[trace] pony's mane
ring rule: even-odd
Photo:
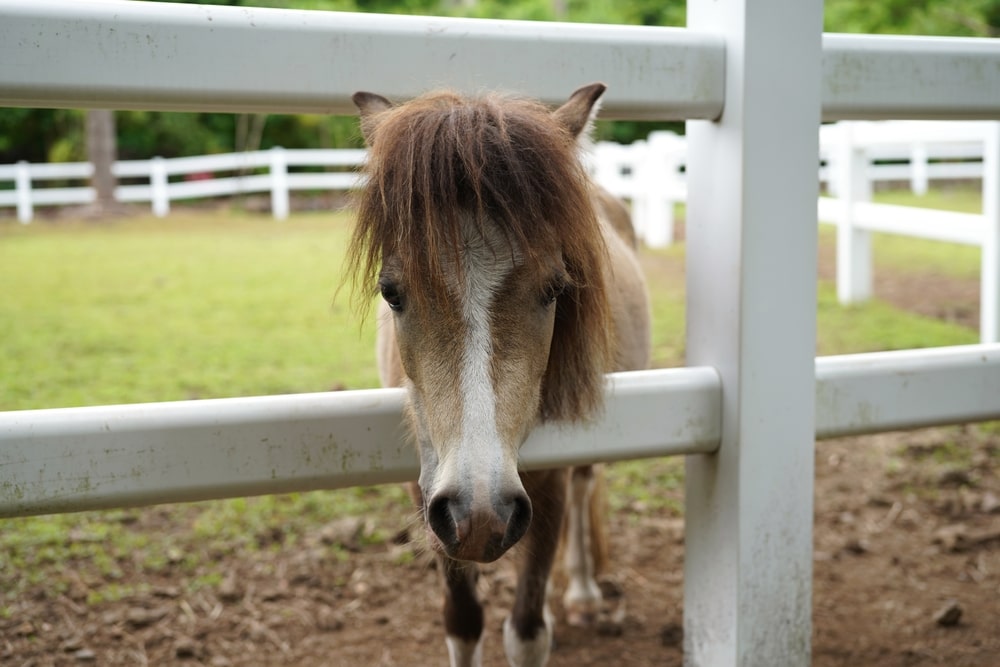
[[[602,267],[608,259],[591,198],[591,183],[577,156],[576,138],[541,103],[494,94],[470,98],[446,91],[428,94],[400,106],[389,108],[364,121],[370,149],[365,170],[367,180],[357,199],[357,224],[347,255],[357,294],[373,289],[384,258],[393,257],[404,285],[422,288],[408,290],[416,299],[445,290],[444,265],[460,268],[464,225],[471,220],[480,225],[495,224],[526,264],[536,267],[553,247],[561,249],[570,287],[558,303],[552,350],[542,392],[542,417],[546,419],[584,419],[600,406],[603,395],[603,373],[609,369],[609,318]]]

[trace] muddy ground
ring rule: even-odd
[[[151,578],[120,562],[113,575],[129,594],[113,600],[95,599],[90,592],[100,584],[91,570],[52,566],[15,600],[0,619],[0,664],[21,666],[76,665],[344,666],[439,665],[447,662],[438,610],[440,599],[436,570],[411,529],[408,509],[396,515],[340,518],[286,544],[279,525],[254,537],[268,548],[204,554],[227,572],[221,580],[197,579],[199,571],[168,567],[179,554],[167,553],[168,565]],[[992,667],[1000,664],[1000,428],[956,427],[820,442],[816,449],[816,477],[813,652],[815,665]],[[682,573],[684,529],[681,516],[637,501],[609,519],[614,564],[603,583],[620,620],[591,631],[568,627],[559,615],[551,666],[682,664]],[[976,326],[978,285],[964,282],[879,276],[875,291],[898,305]],[[504,665],[500,627],[512,599],[514,578],[508,562],[487,566],[481,585],[487,601],[486,665]],[[189,529],[170,512],[152,508],[128,515],[129,529],[160,537]],[[831,274],[829,257],[821,258],[821,273]],[[126,586],[142,575],[142,586]]]

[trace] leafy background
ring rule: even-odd
[[[146,159],[155,155],[167,157],[259,149],[279,145],[291,148],[353,147],[361,144],[355,118],[304,115],[261,115],[135,111],[117,111],[118,156],[122,159]],[[271,7],[276,8],[458,16],[664,26],[684,26],[686,18],[685,0],[414,0],[202,0],[201,4]],[[992,37],[1000,34],[1000,0],[826,0],[824,30],[831,32],[887,33]],[[30,109],[0,109],[0,163],[77,161],[87,159],[83,111],[75,110]],[[599,124],[597,138],[629,143],[668,124],[618,121]],[[671,129],[680,130],[681,124],[672,124]]]

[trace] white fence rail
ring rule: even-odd
[[[0,412],[0,450],[5,467],[0,483],[0,518],[107,508],[399,482],[415,479],[419,469],[415,451],[402,429],[403,389],[383,389],[278,396]],[[1000,395],[1000,345],[837,356],[816,360],[817,438],[828,438],[965,421],[987,420],[1000,416],[995,396]],[[609,376],[606,416],[591,428],[546,427],[534,433],[522,449],[522,468],[541,469],[561,465],[712,452],[719,446],[722,387],[717,372],[709,367],[618,373]],[[886,395],[902,395],[915,398],[872,410]],[[65,459],[87,462],[70,472],[54,462]]]
[[[117,161],[112,171],[118,179],[142,179],[147,183],[117,186],[115,200],[122,202],[149,202],[155,215],[162,217],[169,213],[171,201],[269,192],[272,212],[276,219],[286,219],[290,211],[290,192],[299,190],[344,191],[354,188],[359,180],[355,169],[364,161],[365,151],[348,149],[285,149],[277,147],[272,150],[164,159]],[[0,207],[16,207],[18,220],[24,224],[32,222],[35,206],[78,204],[87,204],[96,200],[92,187],[35,187],[35,182],[89,179],[93,171],[90,163],[34,164],[22,162],[14,165],[0,165],[0,182],[14,182],[14,189],[0,190]],[[302,167],[336,168],[341,171],[311,172],[293,171]],[[262,168],[268,171],[258,174],[248,173]],[[229,175],[218,176],[218,171]]]
[[[868,122],[846,121],[820,127],[820,180],[835,197],[818,198],[818,220],[837,224],[837,292],[842,304],[864,301],[872,295],[872,264],[870,232],[882,232],[976,246],[981,249],[980,284],[980,340],[985,343],[1000,342],[1000,206],[1000,166],[1000,122],[894,121]],[[685,139],[669,133],[653,133],[648,141],[626,146],[600,143],[596,146],[593,170],[600,183],[617,195],[632,201],[634,222],[640,237],[653,246],[667,245],[673,241],[673,206],[686,200],[687,188],[683,172],[688,158]],[[930,181],[967,180],[981,180],[982,214],[972,214],[874,203],[870,201],[876,183],[892,181],[908,182],[914,194],[925,195]]]
[[[75,511],[132,504],[147,504],[407,481],[417,477],[416,451],[403,432],[401,388],[314,394],[61,409],[0,413],[0,450],[7,459],[0,485],[0,517],[47,512]],[[587,460],[592,462],[712,451],[718,446],[722,387],[713,368],[696,368],[614,374],[609,381],[609,399],[603,420],[591,429],[551,427],[537,430],[522,449],[522,467],[541,469]],[[67,474],[60,466],[47,463],[65,457],[90,462]],[[620,446],[609,452],[606,442],[620,442]]]
[[[836,199],[820,198],[818,206],[819,219],[837,224],[837,288],[839,301],[849,303],[867,300],[872,294],[871,232],[884,232],[976,246],[981,249],[980,276],[980,338],[982,342],[1000,342],[1000,220],[1000,123],[982,121],[958,123],[904,122],[882,123],[845,123],[824,127],[821,133],[821,148],[828,160],[827,175]],[[977,178],[981,181],[982,213],[976,214],[931,210],[872,203],[873,182],[878,178],[895,179],[908,176],[915,193],[925,192],[930,178]],[[907,164],[877,164],[876,160],[908,160]],[[962,160],[958,162],[929,162],[934,159]]]
[[[115,191],[118,202],[149,202],[156,216],[168,215],[171,201],[269,192],[273,215],[280,220],[287,217],[289,192],[299,190],[350,190],[359,183],[353,171],[363,164],[365,151],[348,149],[284,149],[277,147],[267,151],[116,162],[112,170],[118,178],[143,179],[147,184],[121,186]],[[905,181],[918,196],[927,193],[929,181],[981,179],[983,155],[990,123],[892,121],[880,123],[840,123],[821,127],[819,178],[832,194],[837,192],[836,178],[845,174],[833,168],[845,140],[864,154],[868,165],[855,177],[864,179],[866,192],[881,181]],[[598,182],[614,194],[631,202],[635,225],[641,238],[653,248],[672,243],[674,206],[686,200],[685,166],[687,149],[684,137],[670,132],[652,132],[648,139],[625,145],[609,142],[596,143],[590,157],[590,168]],[[0,208],[16,206],[19,222],[30,223],[35,207],[91,203],[96,197],[91,187],[35,187],[45,181],[88,180],[93,168],[87,163],[35,164],[23,162],[0,167]],[[979,233],[950,232],[956,226],[943,219],[940,236],[958,235],[958,242],[978,244]],[[324,167],[325,173],[293,171],[302,167]],[[236,172],[228,176],[217,176],[216,172]],[[262,169],[266,172],[252,175],[246,172]],[[892,231],[906,233],[904,225]],[[330,173],[331,167],[342,171]]]
[[[353,91],[371,88],[400,99],[415,94],[429,81],[465,89],[508,88],[555,103],[579,83],[601,79],[612,85],[605,108],[613,118],[695,119],[688,131],[687,334],[689,369],[639,373],[623,404],[647,402],[621,422],[612,409],[594,428],[604,437],[574,450],[552,430],[537,434],[537,446],[551,450],[553,464],[629,457],[633,444],[656,432],[654,447],[686,452],[684,658],[688,665],[808,665],[810,661],[814,435],[911,427],[1000,416],[1000,360],[995,346],[814,360],[816,226],[801,224],[816,214],[817,123],[824,119],[994,119],[1000,117],[1000,42],[989,40],[820,35],[822,4],[819,0],[689,0],[687,30],[392,17],[154,3],[69,0],[0,0],[0,104],[19,106],[348,113]],[[255,398],[254,415],[219,404],[110,407],[0,414],[0,504],[6,516],[74,508],[74,501],[104,507],[198,497],[216,479],[225,495],[374,480],[386,469],[383,445],[368,435],[396,419],[364,408],[399,396],[373,391],[323,397],[318,407],[310,396]],[[215,423],[222,438],[195,452],[185,448],[188,436],[209,433]],[[303,475],[297,461],[314,446],[322,469]],[[412,460],[391,477],[412,475]],[[79,436],[85,439],[79,451],[68,445]],[[295,63],[295,77],[280,63]]]

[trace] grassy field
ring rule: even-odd
[[[338,386],[356,388],[376,385],[371,326],[363,330],[346,291],[334,299],[341,281],[341,262],[348,231],[346,215],[301,215],[281,224],[265,217],[240,214],[179,214],[167,220],[135,219],[97,226],[80,223],[2,227],[0,240],[0,338],[5,346],[0,365],[0,410],[316,391]]]
[[[282,223],[261,215],[226,212],[179,212],[164,220],[144,217],[100,224],[66,221],[23,226],[0,220],[0,410],[301,392],[376,386],[372,322],[363,326],[345,291],[337,295],[350,220],[344,214],[299,214]],[[29,563],[85,563],[108,581],[95,595],[106,599],[130,593],[115,588],[115,563],[127,557],[154,571],[184,563],[188,549],[196,557],[233,548],[255,548],[253,537],[279,522],[289,539],[335,517],[353,513],[385,514],[390,506],[406,505],[403,492],[396,486],[170,506],[156,510],[126,510],[10,520],[0,532],[0,572],[20,572],[22,577],[0,578],[0,616],[38,572]],[[972,343],[978,335],[968,328],[900,311],[879,300],[846,309],[837,304],[832,284],[822,283],[818,295],[819,354]],[[645,253],[644,261],[653,289],[655,362],[659,365],[681,365],[684,352],[683,245]],[[681,461],[674,459],[616,464],[609,475],[613,508],[634,504],[679,512]],[[881,267],[933,266],[950,275],[966,277],[979,266],[977,249],[879,236],[874,254]],[[221,576],[222,565],[204,575],[211,581]],[[952,208],[973,206],[971,193]],[[162,532],[155,540],[135,525]],[[821,243],[831,243],[830,231],[821,232]]]
[[[340,292],[342,260],[351,222],[346,214],[299,214],[281,224],[261,215],[219,211],[204,213],[177,213],[167,219],[139,218],[104,224],[73,222],[0,225],[0,337],[0,410],[318,391],[334,387],[363,388],[377,385],[372,348],[373,325],[352,310],[347,290]],[[973,331],[901,312],[878,301],[850,308],[839,307],[830,284],[820,284],[818,353],[826,354],[976,342]],[[653,290],[655,359],[658,366],[683,364],[684,327],[683,244],[647,254],[644,261]],[[978,275],[979,249],[878,234],[874,252],[879,266],[889,270],[925,269],[959,277]],[[894,203],[922,203],[968,210],[977,204],[973,192],[959,191],[920,198],[889,193]],[[832,228],[821,227],[821,243],[833,243]]]

